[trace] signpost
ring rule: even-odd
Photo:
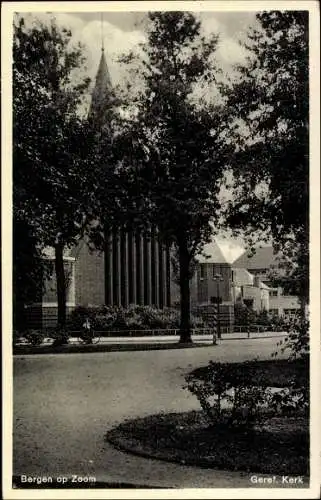
[[[216,281],[217,289],[216,297],[211,297],[212,302],[217,304],[217,335],[219,339],[221,338],[220,319],[220,305],[222,302],[222,297],[220,297],[220,284],[223,280],[223,278],[221,274],[215,274],[214,279]]]
[[[247,337],[250,338],[250,320],[249,318],[250,310],[253,306],[253,299],[243,299],[243,303],[244,303],[247,309],[246,312],[246,319],[247,333]]]
[[[215,311],[216,317],[216,321],[217,325],[216,326],[217,332],[217,336],[220,340],[221,336],[220,321],[220,305],[222,302],[222,298],[218,296],[214,296],[210,298],[211,302],[211,303],[216,304]]]
[[[208,325],[212,328],[213,332],[213,345],[216,345],[216,339],[221,337],[218,337],[218,332],[217,309],[215,306],[209,305],[207,307],[207,312],[206,317]]]

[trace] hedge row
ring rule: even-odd
[[[178,329],[180,322],[180,313],[177,309],[166,308],[161,310],[151,306],[134,305],[124,308],[119,306],[83,307],[77,307],[72,313],[68,325],[69,330],[80,330],[86,318],[89,319],[94,329],[101,331],[115,331],[119,330],[123,331],[136,330],[165,329]],[[191,316],[191,324],[193,328],[202,328],[207,326],[201,318]]]

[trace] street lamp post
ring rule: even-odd
[[[224,281],[223,280],[223,276],[222,278],[221,274],[215,274],[214,279],[216,281],[217,289],[216,297],[217,303],[217,335],[218,339],[221,339],[221,334],[220,315],[220,299],[221,301],[220,292],[220,282]]]

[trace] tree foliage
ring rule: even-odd
[[[211,236],[213,229],[211,221],[217,221],[220,208],[219,192],[229,150],[224,137],[224,110],[218,105],[203,106],[195,97],[195,91],[200,81],[214,79],[216,67],[214,56],[218,41],[216,36],[206,40],[201,34],[201,26],[193,14],[186,12],[149,12],[149,26],[147,32],[147,42],[141,46],[143,88],[136,103],[136,109],[128,128],[128,143],[123,160],[130,195],[136,214],[149,225],[156,225],[162,238],[173,245],[178,257],[181,304],[181,342],[190,341],[190,293],[189,289],[190,265]]]
[[[74,47],[71,43],[71,31],[64,29],[59,29],[53,18],[49,26],[38,22],[27,28],[24,18],[20,18],[14,25],[13,59],[13,186],[14,226],[23,223],[27,224],[34,241],[33,247],[35,255],[48,245],[55,248],[55,268],[57,279],[58,317],[59,324],[63,327],[66,317],[66,287],[63,262],[63,253],[65,248],[73,245],[84,230],[91,217],[91,203],[93,195],[91,174],[93,134],[79,111],[89,84],[89,80],[76,74],[84,63],[81,46]],[[24,251],[23,245],[15,244],[15,260],[20,261],[19,253]]]
[[[302,298],[308,299],[308,245],[309,217],[309,74],[308,11],[270,11],[257,14],[257,26],[251,29],[246,47],[250,55],[247,64],[239,68],[240,78],[229,97],[229,103],[235,126],[234,137],[236,148],[233,167],[234,184],[234,198],[229,207],[228,222],[232,227],[244,230],[251,236],[255,233],[273,238],[275,249],[282,252],[286,258],[286,268],[298,282],[297,288]]]

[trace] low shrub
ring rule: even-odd
[[[282,354],[287,351],[289,352],[289,358],[294,359],[303,358],[309,355],[309,320],[306,318],[302,318],[302,315],[298,314],[297,316],[288,320],[284,325],[284,329],[287,333],[285,339],[280,340],[277,344],[279,350]],[[277,357],[280,352],[276,351],[272,353],[272,357]]]
[[[223,424],[229,426],[251,426],[259,419],[263,409],[266,410],[268,398],[270,397],[270,389],[259,384],[253,385],[253,375],[252,370],[247,362],[240,364],[218,363],[210,362],[208,368],[200,379],[195,373],[187,374],[186,379],[187,384],[185,388],[195,395],[200,403],[201,407],[211,424]]]
[[[87,317],[90,320],[94,329],[104,331],[117,331],[147,330],[178,329],[180,324],[180,314],[178,310],[170,308],[159,309],[152,306],[132,305],[127,308],[116,306],[86,307],[77,307],[72,313],[69,321],[69,325],[70,330],[79,330]],[[201,328],[207,326],[202,319],[192,316],[191,321],[192,328]]]
[[[257,331],[257,328],[260,327],[261,331],[285,331],[288,324],[288,320],[284,317],[273,314],[265,310],[258,312],[249,307],[244,304],[240,303],[236,303],[234,306],[234,315],[235,325],[239,326],[243,326],[247,327],[249,331]]]
[[[64,328],[58,328],[51,333],[51,337],[54,339],[52,345],[54,347],[58,347],[62,345],[65,345],[69,343],[69,331]]]
[[[295,383],[271,395],[269,403],[271,408],[273,409],[276,414],[280,414],[286,416],[291,416],[299,412],[307,415],[309,410],[309,391],[306,386],[300,387],[296,387]]]
[[[33,346],[38,346],[42,344],[45,338],[45,335],[41,330],[31,329],[24,332],[22,337],[27,341],[27,343]]]
[[[238,302],[234,304],[234,317],[235,325],[242,326],[247,326],[249,325],[257,322],[257,315],[253,309],[240,302]]]
[[[264,373],[257,369],[254,360],[242,363],[218,363],[210,362],[204,371],[197,370],[187,375],[185,379],[187,383],[184,387],[196,396],[205,415],[211,425],[223,425],[229,427],[244,427],[249,428],[256,424],[270,413],[274,415],[295,415],[299,411],[304,413],[308,411],[309,398],[307,386],[298,385],[295,377],[289,381],[288,386],[274,391],[267,385]]]
[[[87,307],[79,306],[73,310],[68,321],[68,326],[70,330],[81,330],[86,318],[88,318],[94,328],[99,328],[99,323],[103,323],[105,317],[103,314],[102,308],[94,307]]]

